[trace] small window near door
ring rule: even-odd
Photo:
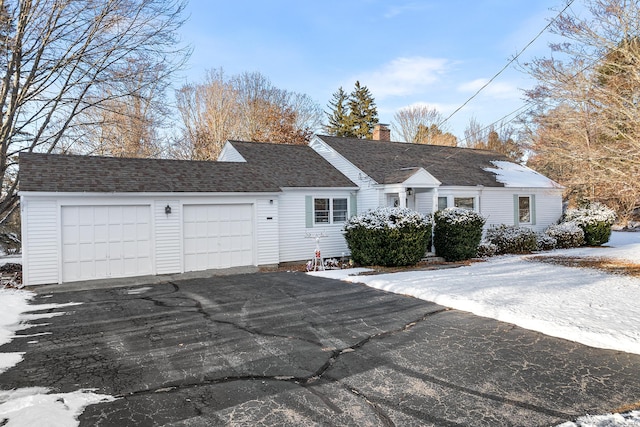
[[[518,211],[519,223],[531,223],[531,198],[528,196],[520,196],[518,199]]]
[[[456,197],[455,199],[454,197],[454,206],[459,208],[471,210],[474,210],[475,206],[474,205],[475,199],[472,197],[459,197],[461,198]]]
[[[348,207],[346,198],[333,198],[333,223],[346,222],[347,218]]]
[[[445,196],[442,196],[438,197],[438,210],[443,210],[447,208],[448,206],[448,198]]]
[[[330,199],[326,198],[315,198],[314,201],[314,222],[317,224],[328,224],[330,219]]]

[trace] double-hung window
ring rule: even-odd
[[[518,196],[518,215],[519,223],[524,224],[529,224],[532,222],[531,211],[531,197],[527,196]]]
[[[348,205],[347,198],[313,198],[313,212],[314,224],[318,225],[327,224],[333,224],[345,222],[348,218]]]
[[[475,198],[473,197],[455,197],[454,200],[454,206],[460,208],[464,209],[473,210],[475,209]]]

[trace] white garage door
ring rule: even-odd
[[[62,275],[65,282],[91,279],[145,275],[152,273],[151,250],[150,240],[151,236],[150,206],[62,206]]]
[[[251,265],[254,265],[253,232],[253,210],[251,204],[234,204],[230,205],[184,205],[184,257],[185,271],[193,271]]]

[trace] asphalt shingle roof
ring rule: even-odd
[[[121,158],[89,156],[21,153],[19,159],[21,191],[56,192],[241,192],[279,192],[280,188],[274,181],[258,172],[249,163],[234,163],[155,159]]]
[[[358,187],[350,180],[310,147],[306,145],[299,145],[230,141],[233,146],[245,159],[250,164],[263,175],[268,177],[281,187],[326,187],[330,188],[343,187]]]
[[[507,157],[493,151],[441,146],[381,141],[325,136],[318,136],[325,142],[361,170],[379,183],[384,184],[400,183],[407,179],[417,168],[423,168],[437,179],[444,185],[451,186],[472,186],[481,185],[489,187],[504,187],[502,183],[498,182],[494,173],[484,170],[484,168],[496,168],[490,161],[510,161]]]

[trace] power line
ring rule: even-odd
[[[570,0],[567,4],[542,30],[496,74],[480,88],[468,99],[459,107],[454,111],[440,123],[438,125],[439,128],[444,124],[453,116],[463,108],[491,83],[514,62],[518,59],[520,55],[542,35],[572,4],[576,0]]]

